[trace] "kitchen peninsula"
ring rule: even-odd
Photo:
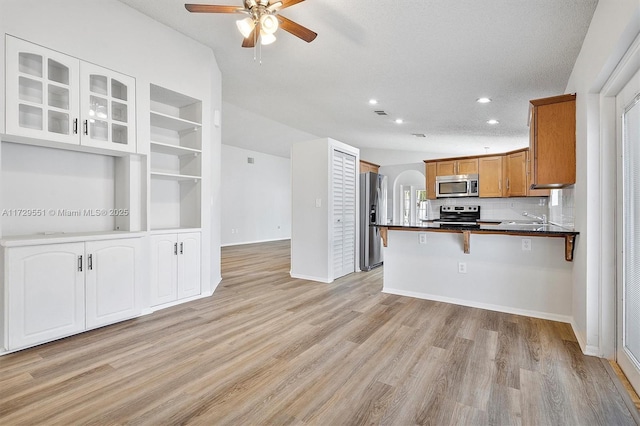
[[[377,225],[380,229],[384,247],[387,247],[387,240],[388,230],[412,231],[427,232],[445,232],[462,233],[464,242],[463,249],[465,254],[470,254],[470,235],[474,233],[477,234],[495,234],[524,236],[564,238],[565,242],[565,261],[572,261],[576,237],[579,233],[568,229],[558,225],[531,222],[508,221],[492,224],[481,224],[471,227],[451,226],[427,221],[420,224],[407,225],[405,224],[397,224]]]
[[[383,292],[553,320],[571,322],[571,276],[572,266],[570,262],[576,237],[579,233],[554,225],[511,221],[492,224],[481,224],[476,227],[461,227],[453,228],[430,222],[418,224],[389,224],[379,225],[384,243],[384,277]],[[473,233],[473,250],[469,247]],[[564,251],[565,258],[559,254]]]

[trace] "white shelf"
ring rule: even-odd
[[[151,172],[150,174],[152,178],[167,180],[178,181],[186,181],[190,180],[197,181],[201,180],[201,176],[197,176],[177,174],[158,172]]]
[[[151,126],[163,128],[179,132],[189,130],[193,130],[201,128],[201,124],[196,122],[180,118],[162,113],[151,111],[150,115],[151,121]]]
[[[150,144],[151,151],[159,153],[179,156],[188,155],[197,155],[201,154],[201,150],[169,144],[158,142],[153,142],[153,140]]]

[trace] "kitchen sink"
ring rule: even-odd
[[[560,227],[553,224],[545,224],[541,222],[519,221],[505,221],[500,224],[501,227],[509,229],[511,228],[515,230],[520,229],[520,230],[543,231],[557,230],[562,227]]]

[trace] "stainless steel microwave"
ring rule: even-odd
[[[479,197],[478,174],[469,174],[466,175],[436,176],[436,196],[439,198],[454,197]]]

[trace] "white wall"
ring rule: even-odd
[[[291,168],[289,159],[222,144],[221,237],[222,246],[230,245],[287,239],[291,238]],[[248,158],[252,158],[254,162],[249,164]]]
[[[291,275],[294,277],[312,279],[318,281],[328,281],[329,245],[328,227],[329,215],[328,207],[329,199],[329,158],[326,140],[321,139],[312,141],[297,143],[292,146],[291,157],[292,209],[291,250]]]
[[[137,142],[143,153],[149,153],[148,143],[150,136],[149,99],[150,83],[160,85],[203,101],[203,144],[209,147],[203,155],[203,175],[211,178],[203,180],[203,204],[210,203],[202,218],[204,232],[202,236],[203,258],[211,261],[203,263],[203,292],[212,291],[220,279],[220,194],[220,129],[212,126],[214,111],[221,109],[221,74],[212,51],[207,47],[159,23],[116,0],[2,0],[0,16],[0,35],[8,33],[29,41],[134,77],[136,81],[136,104]],[[4,39],[0,45],[0,57],[4,58]],[[0,130],[4,129],[4,114],[0,114]],[[0,81],[4,81],[4,67],[0,67]],[[4,99],[4,85],[0,85],[0,99]],[[147,183],[143,183],[141,191],[146,192]],[[143,212],[147,201],[143,198]]]
[[[611,154],[611,147],[604,144],[601,135],[603,127],[613,123],[601,122],[601,114],[606,106],[599,95],[603,86],[640,30],[640,3],[636,0],[600,0],[567,86],[566,92],[577,92],[576,130],[577,140],[576,152],[577,172],[575,190],[575,227],[580,233],[575,250],[573,282],[573,325],[583,350],[588,354],[613,357],[615,331],[614,318],[615,270],[612,264],[611,249],[615,247],[613,223],[610,212],[615,200],[615,191],[610,183],[615,181],[615,156]]]

